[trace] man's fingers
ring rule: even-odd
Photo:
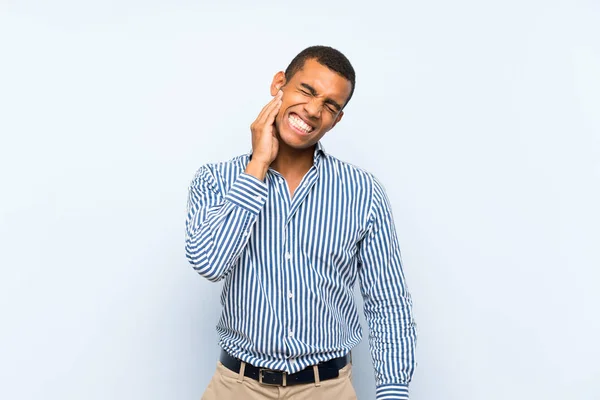
[[[280,90],[277,94],[263,109],[257,120],[263,123],[265,123],[273,108],[278,107],[278,102],[280,101],[281,97],[281,92]]]
[[[275,107],[279,107],[277,102],[280,102],[282,95],[282,91],[280,90],[272,100],[268,103],[263,108],[260,113],[256,120],[257,122],[261,123],[265,123],[273,108]]]
[[[272,108],[267,117],[267,120],[265,121],[267,125],[272,125],[274,122],[275,118],[279,111],[282,103],[281,100],[278,100],[275,106],[275,107]]]
[[[265,113],[267,113],[270,107],[275,101],[276,98],[275,97],[265,105],[261,110],[256,119],[256,123],[257,122],[261,121],[264,117]]]

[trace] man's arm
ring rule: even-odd
[[[267,187],[266,183],[247,173],[240,174],[227,193],[223,195],[219,190],[215,179],[208,166],[203,166],[197,173],[189,188],[188,205],[186,224],[186,257],[198,273],[212,281],[217,281],[225,277],[234,265],[248,242],[249,234],[267,198]]]
[[[405,283],[400,250],[390,207],[385,191],[379,182],[374,178],[373,197],[370,211],[368,232],[360,246],[359,254],[360,266],[359,275],[361,291],[364,299],[364,311],[370,330],[369,341],[375,372],[377,390],[376,400],[403,400],[409,398],[408,388],[415,366],[414,353],[416,341],[416,327],[413,319],[411,298]]]
[[[250,231],[266,201],[267,195],[267,186],[264,180],[269,166],[278,153],[278,142],[275,136],[274,125],[275,118],[281,106],[282,91],[279,91],[274,97],[261,111],[258,117],[251,125],[253,154],[252,159],[248,164],[244,173],[240,174],[226,193],[222,193],[212,172],[208,166],[202,167],[197,173],[189,189],[186,225],[186,255],[188,260],[201,275],[212,281],[217,281],[224,278],[235,264],[248,242]]]

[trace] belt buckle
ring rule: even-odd
[[[281,386],[286,387],[287,385],[287,373],[283,371],[279,372],[282,374],[282,384],[280,385],[276,383],[267,383],[263,381],[264,376],[263,375],[264,371],[270,372],[268,371],[276,372],[266,368],[259,368],[259,383],[266,386]]]

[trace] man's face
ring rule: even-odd
[[[283,92],[282,103],[280,110],[274,121],[279,135],[279,139],[289,146],[296,149],[302,149],[310,147],[319,141],[343,116],[342,109],[351,92],[351,82],[313,59],[308,59],[302,69],[295,74],[288,82],[282,81],[282,71],[275,76],[271,90],[272,94],[276,94],[278,83],[286,83],[280,88]]]

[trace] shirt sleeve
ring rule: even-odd
[[[226,193],[222,193],[212,172],[208,166],[204,166],[199,169],[190,185],[187,205],[186,236],[185,246],[187,259],[198,273],[213,282],[223,279],[232,269],[248,242],[250,231],[266,201],[268,192],[266,183],[247,173],[241,173]]]
[[[416,327],[412,313],[412,301],[405,282],[400,249],[396,233],[389,201],[381,184],[374,177],[373,198],[369,216],[367,233],[360,246],[359,253],[360,268],[359,275],[361,292],[364,299],[364,312],[370,329],[369,344],[375,372],[377,400],[396,400],[409,398],[408,388],[415,366],[414,354],[416,342]]]

